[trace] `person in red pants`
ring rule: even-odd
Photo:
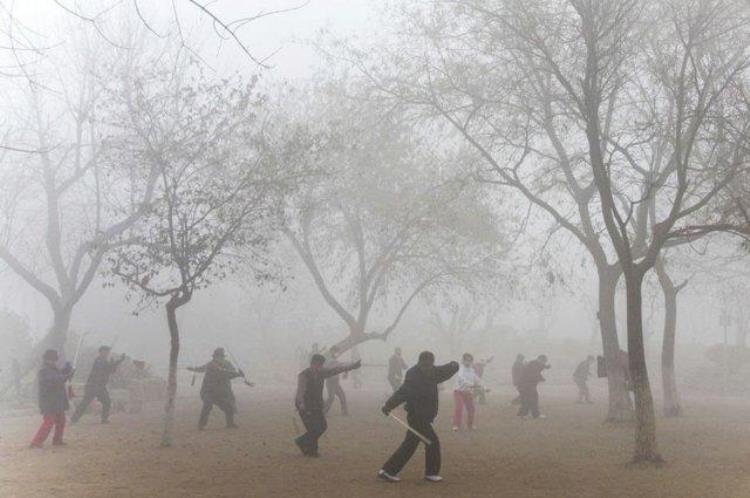
[[[73,375],[73,368],[68,362],[62,370],[57,367],[58,353],[54,350],[47,350],[43,356],[44,364],[38,375],[39,389],[39,405],[43,420],[40,427],[31,443],[31,448],[41,448],[54,427],[54,432],[52,444],[56,446],[64,445],[63,436],[66,420],[65,411],[70,407],[65,384]]]
[[[472,431],[474,427],[475,406],[474,403],[474,391],[481,387],[481,381],[473,366],[474,360],[472,354],[466,353],[462,356],[462,362],[457,374],[454,392],[454,400],[455,404],[453,422],[453,430],[457,431],[461,429],[464,408],[466,409],[467,415],[467,428]]]

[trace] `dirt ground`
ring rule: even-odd
[[[621,497],[750,497],[750,402],[737,400],[686,400],[687,416],[677,420],[659,419],[660,445],[667,463],[662,469],[626,467],[632,447],[632,427],[603,425],[604,404],[577,405],[572,402],[573,391],[546,386],[542,391],[543,409],[550,418],[536,421],[517,420],[510,405],[511,393],[493,393],[487,406],[480,407],[478,429],[471,433],[449,431],[452,400],[444,395],[437,427],[443,445],[443,483],[432,484],[422,481],[423,453],[420,449],[402,474],[402,483],[392,484],[375,481],[375,473],[404,436],[400,427],[377,411],[385,393],[373,391],[350,391],[352,417],[341,417],[334,406],[327,435],[321,440],[322,459],[302,458],[291,441],[295,430],[290,400],[292,388],[276,392],[237,386],[240,396],[239,430],[224,430],[220,412],[214,412],[208,429],[200,433],[194,428],[199,407],[196,390],[185,388],[178,406],[176,445],[167,449],[158,447],[161,419],[159,405],[150,406],[142,415],[115,414],[110,425],[102,426],[90,415],[68,431],[66,448],[33,450],[26,447],[39,422],[38,416],[0,418],[0,497],[49,497],[375,497]]]

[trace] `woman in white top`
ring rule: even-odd
[[[464,408],[467,413],[467,429],[472,430],[474,426],[475,409],[474,400],[474,389],[480,386],[480,379],[473,366],[473,356],[466,352],[462,357],[462,362],[458,372],[455,377],[456,381],[454,392],[454,400],[455,404],[453,420],[453,431],[461,430]]]

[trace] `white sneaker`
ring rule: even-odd
[[[392,475],[386,472],[382,469],[378,471],[378,476],[377,474],[378,479],[383,480],[389,482],[398,482],[400,481],[400,477]]]
[[[458,432],[459,431],[459,427],[457,426],[453,426],[452,429],[454,432]]]
[[[546,419],[547,417],[547,416],[542,414],[543,415],[539,415],[539,417],[536,418],[542,419]]]
[[[424,479],[429,482],[431,482],[435,483],[443,481],[443,479],[441,476],[437,475],[426,475]]]

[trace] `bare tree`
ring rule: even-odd
[[[263,98],[255,90],[255,82],[229,81],[211,82],[193,65],[166,68],[156,63],[154,69],[143,68],[134,75],[133,99],[124,103],[132,119],[125,127],[121,145],[123,153],[144,164],[153,165],[159,174],[153,205],[140,222],[125,234],[128,241],[110,259],[112,274],[124,281],[146,303],[164,299],[170,343],[168,386],[162,446],[172,445],[174,407],[177,389],[177,367],[180,345],[177,310],[191,301],[196,291],[224,278],[242,264],[250,268],[258,282],[274,278],[277,267],[268,258],[269,243],[281,211],[281,197],[287,185],[278,174],[278,165],[263,135]]]
[[[370,104],[334,96],[333,103],[318,96],[325,111],[317,121],[327,123],[329,139],[318,160],[323,174],[300,193],[291,209],[286,234],[310,273],[324,300],[346,324],[348,335],[337,346],[345,350],[367,340],[388,338],[413,302],[428,291],[454,284],[466,285],[486,269],[488,277],[499,273],[499,267],[491,268],[502,256],[505,245],[491,208],[483,203],[481,191],[471,186],[451,171],[448,161],[422,146],[398,113],[390,113]],[[367,328],[374,306],[380,301],[395,311],[387,325],[380,332],[368,332]],[[437,175],[427,168],[428,164],[443,170]]]
[[[370,78],[384,96],[415,108],[425,119],[445,120],[482,158],[473,177],[479,182],[518,193],[535,208],[546,214],[554,224],[550,236],[561,229],[570,234],[587,249],[596,267],[598,278],[598,319],[604,355],[607,360],[609,399],[607,421],[616,422],[632,418],[632,406],[619,360],[621,353],[615,318],[615,301],[621,269],[610,244],[600,236],[604,226],[597,218],[596,191],[593,177],[585,162],[585,149],[561,123],[570,108],[560,100],[551,74],[536,71],[536,63],[526,50],[508,54],[501,42],[508,36],[505,24],[510,18],[502,1],[480,2],[458,0],[429,2],[426,7],[406,8],[397,20],[408,25],[398,32],[412,35],[392,52],[352,50],[344,56]],[[645,227],[647,206],[642,206],[630,222]],[[403,47],[416,47],[413,52]]]
[[[37,80],[21,80],[22,86],[8,89],[6,105],[10,106],[13,98],[23,103],[21,108],[11,107],[18,117],[19,129],[10,136],[16,150],[35,149],[36,153],[8,152],[2,167],[3,182],[9,190],[0,212],[2,219],[2,235],[0,239],[0,259],[27,284],[47,300],[53,315],[50,330],[37,347],[63,350],[73,310],[93,282],[105,255],[120,242],[120,236],[138,220],[148,208],[156,179],[156,170],[152,169],[137,177],[131,174],[135,166],[109,154],[109,138],[112,131],[111,124],[121,118],[109,113],[104,103],[105,88],[125,92],[120,80],[105,82],[104,73],[110,71],[128,73],[130,57],[115,49],[107,51],[95,46],[81,44],[76,56],[59,56],[43,87]]]
[[[675,350],[677,327],[677,299],[680,292],[688,283],[687,279],[677,285],[667,272],[666,258],[662,255],[657,260],[654,266],[663,295],[665,315],[664,320],[661,359],[661,369],[663,392],[664,415],[668,417],[677,417],[682,415],[683,411],[676,380],[675,369]]]
[[[672,238],[698,234],[694,227],[682,226],[701,212],[732,179],[743,164],[737,160],[746,140],[747,122],[722,111],[734,107],[734,91],[748,67],[747,53],[736,45],[737,37],[747,39],[747,17],[735,2],[696,0],[689,8],[669,2],[598,2],[572,0],[564,11],[567,29],[559,35],[573,37],[577,46],[572,56],[553,46],[556,29],[537,16],[540,10],[516,19],[526,22],[510,26],[545,71],[553,75],[559,90],[565,95],[588,144],[588,160],[593,176],[603,220],[625,277],[627,299],[628,347],[637,418],[634,462],[661,462],[656,440],[656,422],[643,345],[642,299],[642,278],[654,265],[666,243]],[[638,205],[655,197],[657,218],[645,241],[639,239],[629,223]],[[632,185],[632,174],[648,176],[651,183]],[[724,229],[721,223],[704,223],[701,232]]]
[[[744,168],[748,131],[747,113],[739,112],[748,66],[748,18],[745,6],[733,0],[708,0],[643,2],[638,0],[498,1],[447,0],[434,3],[437,27],[453,26],[464,39],[444,36],[454,44],[452,53],[428,37],[417,62],[410,61],[409,85],[374,76],[381,89],[409,102],[430,106],[483,154],[498,184],[515,187],[579,238],[590,251],[613,255],[612,272],[624,275],[627,303],[628,352],[636,407],[635,462],[659,462],[653,402],[644,355],[641,284],[668,242],[732,229],[732,225],[710,208],[713,201]],[[582,229],[550,206],[550,201],[572,191]],[[655,202],[655,222],[649,223],[649,200]],[[359,67],[369,75],[376,71],[365,61]],[[467,54],[476,54],[477,65],[467,64]],[[587,245],[587,232],[594,234],[596,246]],[[487,108],[505,111],[500,115],[486,112]],[[481,85],[491,75],[494,85]],[[607,233],[606,246],[599,233]]]

